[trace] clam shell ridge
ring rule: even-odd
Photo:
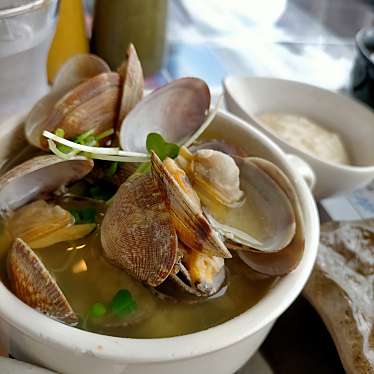
[[[64,96],[56,103],[47,120],[46,130],[54,132],[56,128],[62,128],[65,132],[65,137],[71,139],[89,130],[94,129],[96,133],[100,133],[113,127],[117,112],[120,89],[120,78],[118,73],[103,73],[87,80],[75,87]],[[46,141],[44,138],[41,145],[45,145]]]
[[[105,215],[101,230],[101,240],[105,256],[115,265],[127,271],[137,279],[155,287],[162,283],[169,275],[175,264],[177,256],[177,236],[171,218],[169,210],[169,202],[166,194],[156,184],[151,174],[134,176],[121,185]]]
[[[171,214],[178,236],[188,247],[200,250],[208,255],[229,258],[232,256],[224,244],[216,231],[214,231],[202,212],[201,207],[197,207],[196,204],[191,203],[190,199],[185,195],[174,179],[166,169],[161,161],[153,151],[151,156],[152,172],[160,187],[167,195],[170,201]]]
[[[79,320],[63,293],[42,262],[26,243],[19,238],[14,241],[8,256],[8,274],[12,290],[18,298],[31,307],[55,319],[70,325],[74,325],[78,324]]]
[[[38,197],[40,194],[52,192],[64,185],[80,179],[89,173],[93,167],[93,161],[85,158],[78,156],[69,160],[63,160],[53,155],[45,155],[35,157],[15,167],[0,177],[0,211],[6,211],[10,209],[15,209]]]

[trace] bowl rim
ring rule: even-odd
[[[274,321],[285,311],[301,292],[312,270],[317,254],[319,239],[319,218],[315,202],[310,191],[302,177],[293,170],[287,161],[285,153],[270,139],[259,130],[231,114],[220,110],[216,116],[221,119],[248,132],[274,154],[282,167],[290,176],[300,200],[305,221],[306,245],[301,262],[295,270],[282,278],[258,303],[243,313],[226,322],[203,331],[176,337],[149,339],[138,339],[113,337],[80,330],[63,324],[36,311],[22,302],[6,288],[4,284],[0,282],[0,317],[36,342],[46,345],[50,345],[61,350],[80,355],[85,355],[117,363],[162,362],[186,359],[203,355],[219,350],[234,344],[254,334]]]
[[[322,92],[327,95],[338,97],[341,100],[369,113],[374,118],[374,110],[364,103],[356,100],[352,97],[350,97],[339,92],[335,92],[328,89],[307,83],[294,80],[270,77],[262,76],[229,76],[224,79],[223,83],[225,94],[229,96],[230,98],[240,110],[244,114],[248,116],[247,112],[243,107],[231,94],[227,87],[227,82],[230,80],[260,81],[281,82],[293,86],[297,86]],[[322,165],[342,171],[358,173],[374,172],[374,164],[369,166],[355,165],[348,165],[338,164],[323,160],[301,150],[288,143],[262,125],[262,123],[251,114],[250,117],[253,125],[255,125],[267,135],[279,142],[282,147],[288,147],[292,152],[300,154],[303,157],[312,159],[313,161]]]
[[[371,59],[370,57],[369,50],[365,45],[363,42],[363,37],[365,33],[369,30],[370,30],[374,31],[374,27],[370,26],[361,28],[356,34],[355,37],[355,43],[358,51],[365,59],[368,64],[372,66],[374,63]]]

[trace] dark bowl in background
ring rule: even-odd
[[[369,28],[364,28],[359,31],[356,36],[356,48],[357,52],[351,75],[351,86],[350,88],[353,96],[374,108],[374,26]]]

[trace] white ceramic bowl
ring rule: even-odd
[[[196,333],[178,337],[159,339],[138,339],[118,338],[100,335],[69,327],[40,314],[17,299],[4,285],[0,283],[0,337],[16,358],[41,365],[62,373],[79,374],[83,373],[98,374],[108,373],[151,374],[201,374],[205,373],[224,374],[231,374],[241,367],[258,348],[268,333],[275,321],[294,300],[301,291],[312,269],[316,256],[319,237],[319,222],[316,207],[311,193],[301,176],[291,168],[286,156],[270,139],[248,124],[230,114],[220,112],[208,131],[246,148],[250,154],[264,157],[276,163],[288,175],[294,186],[300,199],[305,225],[305,252],[297,269],[280,280],[261,301],[240,316],[218,326]]]
[[[317,199],[354,190],[367,184],[374,178],[374,112],[367,107],[346,96],[310,85],[293,81],[273,78],[253,77],[228,77],[224,81],[225,98],[228,110],[260,129],[280,146],[285,152],[295,154],[307,162],[312,168],[316,176],[316,184],[313,192]],[[274,135],[254,119],[256,115],[267,112],[279,112],[303,115],[325,126],[336,133],[340,134],[353,160],[354,166],[342,166],[323,161],[291,146]]]

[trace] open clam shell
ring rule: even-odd
[[[59,90],[63,88],[69,90],[75,87],[82,82],[93,77],[102,73],[110,72],[110,69],[108,65],[104,60],[97,56],[92,54],[78,54],[73,56],[69,59],[61,66],[54,79],[53,84],[53,90]]]
[[[223,236],[252,250],[264,252],[276,252],[287,246],[291,241],[295,233],[295,219],[293,209],[289,199],[277,182],[248,158],[236,156],[232,157],[220,151],[209,149],[201,149],[192,154],[182,146],[177,162],[183,167],[202,201],[207,218],[213,227]],[[250,221],[261,221],[262,230],[254,230]]]
[[[232,241],[225,242],[230,249],[238,250],[242,249],[239,253],[240,258],[250,267],[254,270],[260,273],[270,275],[283,275],[288,273],[295,269],[299,263],[302,257],[305,243],[304,228],[303,220],[300,205],[295,191],[289,180],[282,171],[273,164],[263,159],[252,157],[250,161],[260,168],[265,172],[281,187],[291,203],[295,216],[296,230],[291,242],[284,248],[280,251],[275,253],[265,253],[250,251],[243,251],[243,249],[249,249]]]
[[[18,298],[31,307],[55,319],[70,325],[75,325],[79,322],[78,318],[61,290],[56,282],[38,257],[25,242],[20,239],[16,239],[13,244],[8,255],[8,274],[12,290]]]
[[[139,152],[147,152],[145,147],[147,135],[152,132],[156,132],[163,136],[167,141],[180,144],[184,143],[203,123],[210,105],[210,94],[209,89],[205,82],[196,78],[180,78],[154,91],[138,103],[125,118],[121,125],[120,136],[120,141],[121,147],[125,150]]]
[[[0,211],[6,211],[15,209],[38,197],[55,191],[66,184],[73,182],[82,178],[92,170],[94,161],[78,156],[69,160],[63,160],[53,155],[44,155],[35,157],[15,167],[0,177]]]
[[[42,135],[43,131],[47,128],[47,121],[49,116],[52,111],[54,106],[69,90],[69,88],[62,87],[62,88],[52,91],[48,94],[40,99],[34,106],[28,115],[25,121],[25,125],[24,129],[26,138],[29,143],[35,147],[43,149],[47,149],[46,144],[42,144]]]
[[[89,54],[80,54],[74,56],[64,63],[57,74],[51,92],[40,99],[34,106],[28,115],[25,122],[25,134],[26,138],[30,144],[38,148],[44,149],[48,148],[46,142],[41,143],[43,131],[47,129],[47,120],[57,102],[72,89],[84,81],[99,74],[110,71],[108,65],[101,59],[97,56]]]
[[[118,72],[122,81],[122,92],[116,131],[118,137],[123,120],[127,115],[143,97],[144,87],[144,80],[142,67],[134,46],[130,42],[126,55],[126,61],[119,67]]]
[[[163,163],[153,151],[151,155],[152,172],[159,186],[167,195],[170,202],[171,216],[178,235],[178,238],[189,247],[198,250],[211,256],[231,258],[230,253],[215,230],[211,226],[203,214],[201,206],[191,199],[165,167]],[[190,183],[186,179],[185,183]]]
[[[70,91],[57,102],[48,118],[46,128],[48,131],[55,132],[56,128],[60,128],[64,130],[66,138],[71,139],[81,134],[86,131],[93,129],[95,133],[100,133],[114,127],[114,123],[116,116],[120,90],[120,76],[116,73],[102,73],[82,83]],[[42,141],[43,146],[47,140]]]
[[[151,174],[137,175],[130,178],[120,187],[106,213],[101,227],[101,240],[105,256],[115,265],[127,271],[137,279],[145,282],[150,286],[155,287],[162,283],[169,275],[175,264],[177,256],[177,237],[170,214],[168,196],[158,187]]]
[[[259,240],[253,237],[249,233],[224,225],[214,226],[226,237],[245,246],[250,250],[255,250],[268,253],[280,251],[288,245],[292,240],[295,234],[296,226],[294,209],[289,198],[284,191],[281,185],[265,171],[254,162],[252,158],[245,158],[235,157],[235,161],[239,168],[240,172],[240,185],[246,196],[252,199],[255,204],[261,217],[268,227],[267,236]],[[274,164],[267,162],[268,169],[278,172],[278,168]],[[248,186],[251,186],[251,191],[246,190]]]

